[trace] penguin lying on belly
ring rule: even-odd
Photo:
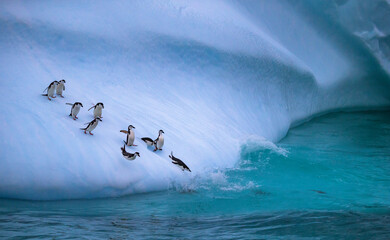
[[[172,163],[180,167],[182,170],[183,171],[187,170],[187,171],[191,172],[191,171],[187,165],[182,161],[180,159],[173,156],[173,152],[170,153],[172,154],[168,156],[172,159]]]
[[[131,153],[127,152],[125,149],[126,144],[123,144],[125,145],[121,148],[123,157],[128,160],[135,160],[137,156],[140,157],[140,156],[139,152]]]

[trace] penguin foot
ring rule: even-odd
[[[73,118],[73,120],[76,120],[76,118]]]
[[[56,98],[56,96],[52,96],[52,98]]]
[[[60,95],[60,97],[64,98],[64,96]]]
[[[75,118],[78,119],[77,115]]]
[[[133,146],[138,146],[136,145],[132,144],[134,145],[130,145]]]
[[[48,96],[48,100],[50,100],[51,102],[51,100]]]
[[[83,132],[86,134],[86,131]]]
[[[157,151],[157,148],[153,150],[154,152]]]
[[[90,132],[89,133],[90,135],[94,135]]]

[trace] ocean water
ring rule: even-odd
[[[169,190],[114,198],[50,201],[0,200],[0,238],[21,239],[31,237],[35,238],[70,239],[78,238],[91,239],[139,239],[143,238],[154,239],[333,239],[388,239],[390,235],[390,112],[371,112],[333,113],[319,117],[290,130],[285,138],[276,144],[251,139],[241,145],[240,158],[234,168],[216,169],[206,176],[195,177],[186,185],[171,183]]]

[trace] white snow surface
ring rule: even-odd
[[[214,170],[232,167],[239,159],[240,144],[254,143],[249,139],[263,139],[258,144],[275,142],[283,137],[291,126],[320,113],[351,108],[372,108],[389,106],[390,102],[388,77],[381,63],[360,38],[355,35],[331,14],[319,16],[311,11],[317,9],[304,1],[107,1],[24,1],[0,1],[0,197],[28,199],[62,199],[108,197],[167,189],[172,183],[184,185],[199,175],[205,176]],[[129,152],[140,152],[141,157],[131,162],[124,159],[121,154],[125,134],[118,132],[130,124],[135,125],[136,147],[126,147]],[[93,132],[95,136],[85,135],[80,129],[93,118],[93,111],[86,110],[98,102],[104,102],[103,119]],[[40,95],[51,81],[66,79],[65,98],[56,98],[51,101]],[[156,138],[160,129],[165,131],[165,144],[163,150],[156,153],[146,147],[139,137]],[[191,168],[192,173],[184,172],[170,162],[168,156],[171,151]],[[71,106],[64,103],[82,102],[84,106],[75,122],[69,115]],[[335,2],[317,1],[328,6],[335,7]],[[337,6],[332,13],[339,14]]]

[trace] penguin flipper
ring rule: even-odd
[[[71,103],[66,103],[66,105],[74,105]]]
[[[42,94],[42,96],[48,96],[48,94]]]
[[[128,134],[128,131],[124,130],[120,130],[120,132],[127,134]]]
[[[95,107],[95,105],[93,106],[92,107],[88,109],[88,111]]]

